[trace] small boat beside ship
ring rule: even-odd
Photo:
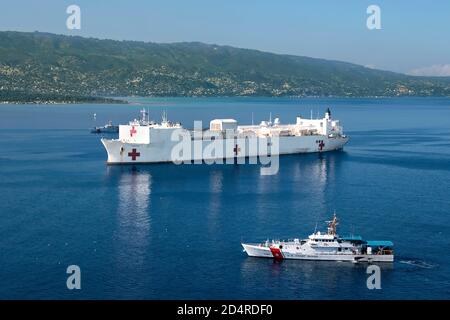
[[[98,127],[95,127],[91,129],[91,133],[118,133],[119,131],[119,126],[117,125],[113,125],[111,120],[106,125]]]
[[[274,240],[261,243],[242,243],[245,252],[252,257],[257,257],[272,258],[278,260],[287,259],[310,260],[340,261],[359,262],[394,262],[394,255],[393,244],[391,241],[365,240],[358,236],[339,237],[337,231],[338,220],[335,213],[333,219],[327,222],[328,226],[327,232],[323,233],[319,231],[313,233],[306,239],[295,239],[286,241]]]

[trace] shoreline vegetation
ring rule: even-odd
[[[161,98],[173,99],[174,98],[195,98],[200,99],[211,98],[215,98],[219,99],[224,98],[239,98],[246,99],[271,98],[278,99],[276,98],[289,99],[381,99],[424,98],[435,98],[450,99],[448,96],[369,96],[354,97],[338,96],[152,96],[148,97],[136,96],[132,96],[128,97],[131,100],[127,100],[127,97],[88,97],[83,96],[79,97],[75,96],[59,97],[46,98],[42,96],[34,99],[25,99],[21,98],[15,99],[10,99],[6,100],[2,99],[1,90],[0,91],[0,105],[48,105],[71,104],[116,104],[139,105],[144,104],[138,101],[134,101],[134,99]]]
[[[50,95],[40,94],[14,93],[4,92],[0,89],[0,104],[74,104],[87,103],[110,104],[128,104],[129,102],[123,99],[108,97],[76,96],[78,95]]]
[[[148,42],[104,40],[39,32],[0,31],[0,103],[45,103],[49,104],[66,103],[129,103],[112,97],[266,97],[327,98],[436,97],[450,97],[450,77],[421,77],[374,69],[346,62],[272,53],[240,48],[195,42],[161,44]]]

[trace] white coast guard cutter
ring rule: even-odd
[[[244,250],[249,256],[254,257],[274,258],[278,260],[287,259],[312,260],[344,261],[357,262],[394,262],[393,243],[390,241],[365,241],[359,236],[339,237],[336,232],[338,221],[335,213],[333,219],[328,222],[328,229],[326,233],[316,232],[312,234],[305,240],[296,239],[285,241],[274,240],[261,243],[242,243]]]

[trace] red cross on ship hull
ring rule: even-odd
[[[325,144],[323,140],[316,140],[316,142],[318,145],[318,149],[319,151],[323,151],[323,149],[325,146]]]
[[[139,151],[138,153],[136,148],[133,148],[131,153],[130,151],[128,154],[129,157],[131,157],[131,160],[134,161],[140,156],[140,152]]]

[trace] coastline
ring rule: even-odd
[[[374,99],[378,100],[387,99],[418,99],[422,98],[427,99],[450,99],[450,96],[419,96],[401,95],[399,96],[138,96],[122,97],[102,98],[104,97],[74,99],[72,100],[36,100],[32,101],[28,100],[23,101],[23,100],[0,101],[0,105],[54,105],[87,104],[141,104],[143,103],[135,100],[141,99],[175,99],[179,98],[186,99],[232,99],[272,99],[312,99],[310,100],[319,99],[317,100],[324,99]]]
[[[97,99],[91,99],[69,100],[46,100],[24,101],[17,100],[9,101],[0,101],[0,105],[25,105],[23,104],[32,105],[54,105],[77,104],[88,104],[92,103],[101,104],[129,104],[128,100],[111,99],[107,99],[99,98]]]

